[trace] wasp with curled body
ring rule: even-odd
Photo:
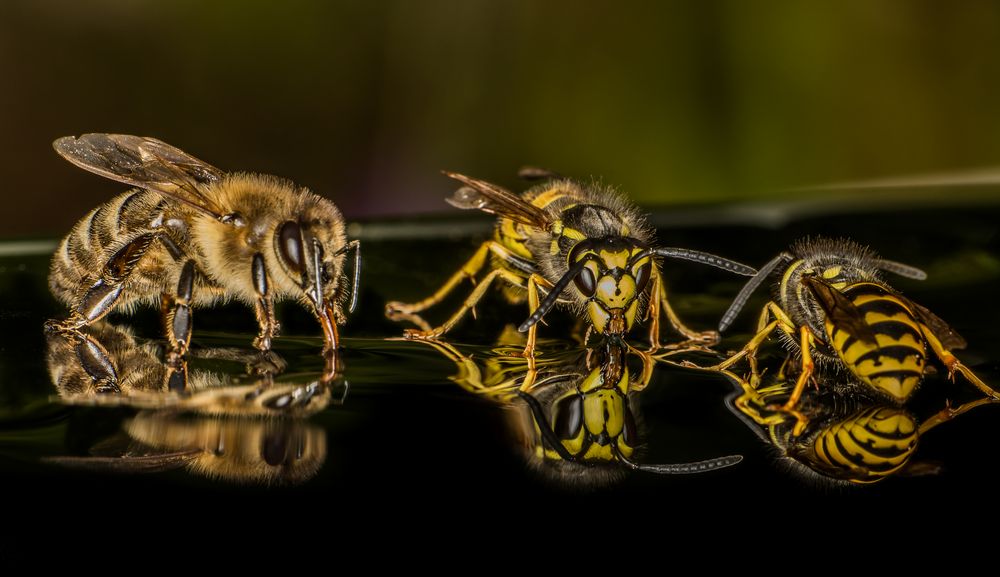
[[[546,181],[518,195],[494,184],[456,173],[444,173],[464,185],[447,202],[461,209],[477,209],[498,216],[494,237],[483,243],[470,260],[429,298],[413,303],[389,302],[386,314],[391,318],[414,318],[416,314],[440,302],[464,279],[474,280],[488,262],[493,269],[479,281],[460,309],[440,326],[408,331],[410,337],[434,338],[447,332],[482,298],[494,279],[506,283],[506,294],[513,302],[529,301],[530,316],[518,328],[529,335],[523,353],[530,358],[535,348],[537,324],[556,304],[566,305],[589,320],[591,330],[604,335],[623,336],[645,315],[649,316],[651,348],[659,348],[660,309],[674,329],[692,341],[714,343],[718,336],[715,331],[697,332],[684,326],[668,302],[657,259],[663,257],[691,260],[750,277],[756,269],[707,253],[688,249],[655,247],[651,225],[635,206],[612,190],[595,184],[587,185],[536,169],[529,169],[521,175]]]
[[[276,299],[295,298],[310,308],[324,329],[325,351],[336,351],[338,340],[337,324],[344,322],[343,306],[353,310],[357,298],[360,268],[359,241],[347,241],[343,216],[332,202],[290,182],[271,176],[246,173],[226,173],[154,138],[109,134],[87,134],[55,140],[54,149],[64,158],[83,169],[136,187],[91,210],[60,243],[51,263],[50,286],[53,295],[71,309],[68,319],[48,324],[52,330],[74,330],[93,323],[117,308],[129,310],[142,303],[161,304],[165,329],[173,358],[182,357],[188,349],[192,330],[192,307],[234,298],[254,306],[260,330],[253,344],[262,351],[269,351],[279,326],[273,311]],[[350,250],[354,250],[353,282],[347,286],[344,262]]]
[[[927,274],[909,265],[881,258],[868,249],[849,239],[802,239],[763,266],[744,287],[724,315],[719,326],[720,333],[729,327],[754,290],[773,274],[781,274],[773,300],[767,303],[760,316],[755,336],[738,352],[715,368],[726,369],[745,356],[750,360],[752,374],[757,374],[756,355],[758,348],[775,329],[779,329],[786,346],[800,356],[801,368],[796,383],[783,407],[786,411],[793,411],[817,365],[846,370],[868,389],[896,403],[904,403],[922,381],[930,353],[942,362],[951,378],[957,371],[989,398],[1000,398],[1000,394],[982,381],[950,351],[966,347],[966,341],[932,312],[902,295],[883,280],[881,272],[889,272],[908,278],[923,280]]]

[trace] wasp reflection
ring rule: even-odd
[[[783,408],[796,386],[796,376],[786,372],[790,365],[787,361],[773,377],[752,376],[745,380],[728,371],[722,371],[735,385],[737,390],[727,400],[728,407],[763,440],[776,449],[781,459],[808,478],[835,483],[866,484],[878,482],[895,475],[918,475],[938,472],[938,466],[914,459],[921,437],[933,428],[979,406],[998,402],[986,396],[954,407],[946,401],[936,406],[941,408],[923,417],[910,405],[899,405],[877,396],[860,394],[864,384],[853,382],[847,372],[823,377],[814,389],[806,391],[793,412]]]
[[[516,348],[498,349],[483,361],[475,360],[448,343],[430,340],[422,342],[435,348],[455,363],[460,371],[451,379],[470,392],[488,397],[509,409],[507,423],[530,466],[544,477],[562,485],[585,488],[605,486],[620,481],[630,469],[661,474],[699,473],[734,465],[742,459],[738,454],[696,462],[672,464],[647,464],[641,462],[643,430],[638,397],[653,375],[654,361],[648,354],[618,345],[608,345],[582,352],[568,351],[537,357],[533,371],[526,360],[515,356]]]
[[[179,363],[162,362],[160,346],[138,340],[128,329],[101,322],[81,330],[53,333],[48,336],[48,369],[61,402],[77,405],[126,406],[141,410],[123,423],[120,434],[95,444],[87,457],[56,457],[49,461],[77,468],[125,472],[154,472],[183,469],[196,475],[233,482],[260,484],[296,484],[315,476],[326,459],[326,432],[302,419],[332,404],[342,403],[348,389],[329,361],[323,374],[284,375],[277,379],[285,363],[273,353],[263,358],[259,353],[222,348],[193,350],[191,356],[212,368],[190,368],[186,360]],[[247,368],[241,375],[226,371],[226,365],[235,363]]]

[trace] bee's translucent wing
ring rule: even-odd
[[[502,187],[457,173],[443,172],[448,176],[466,185],[458,189],[450,199],[446,199],[449,204],[462,209],[476,209],[510,219],[525,224],[546,230],[552,224],[552,219],[545,211]]]
[[[84,457],[70,456],[47,457],[43,461],[65,467],[93,471],[128,473],[153,473],[170,471],[186,466],[202,452],[198,450],[187,450],[155,454],[108,456],[88,456]]]
[[[817,277],[804,276],[802,280],[810,289],[827,316],[834,326],[862,342],[873,344],[878,344],[875,335],[871,327],[866,323],[863,315],[850,299],[849,299],[838,290]]]
[[[967,345],[966,340],[953,329],[948,324],[925,307],[914,302],[904,298],[904,299],[922,323],[933,332],[934,336],[939,340],[944,348],[949,350],[964,349]]]
[[[219,180],[223,175],[222,171],[184,152],[157,139],[127,135],[91,133],[76,137],[68,136],[57,139],[53,144],[54,149],[67,160],[84,169],[110,179],[157,192],[220,219],[226,215],[215,201],[204,193],[205,186]]]

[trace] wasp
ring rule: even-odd
[[[734,465],[742,460],[741,456],[733,455],[689,463],[667,464],[648,464],[637,461],[643,436],[639,414],[638,394],[647,386],[652,376],[652,357],[640,351],[634,352],[642,366],[630,367],[631,351],[619,343],[605,346],[581,355],[575,351],[564,351],[539,360],[537,377],[528,393],[522,385],[532,371],[525,360],[513,358],[501,347],[494,356],[478,362],[458,351],[453,345],[440,341],[424,340],[458,365],[460,370],[452,379],[467,391],[484,396],[511,410],[509,426],[530,465],[545,477],[564,484],[581,487],[606,485],[621,479],[626,471],[635,470],[660,474],[685,474],[705,472]]]
[[[512,302],[528,302],[530,315],[517,329],[528,334],[523,356],[532,357],[535,349],[537,324],[558,303],[589,319],[589,329],[606,336],[623,337],[645,313],[650,322],[649,333],[653,349],[659,348],[660,308],[674,329],[692,341],[714,343],[718,336],[715,331],[697,332],[684,325],[668,302],[657,258],[687,259],[750,277],[756,271],[751,267],[707,253],[689,249],[654,247],[653,230],[635,206],[609,188],[593,184],[587,185],[533,168],[521,175],[545,180],[519,195],[491,183],[455,173],[444,173],[463,184],[447,202],[460,209],[476,209],[498,216],[493,238],[483,243],[475,253],[441,288],[424,300],[413,303],[389,302],[386,315],[394,319],[411,318],[441,301],[465,279],[474,280],[488,262],[491,271],[481,278],[459,309],[441,325],[433,328],[423,322],[423,330],[408,330],[410,337],[433,338],[446,333],[483,298],[493,281],[505,282],[505,293]]]
[[[54,149],[68,161],[90,172],[136,187],[97,207],[80,220],[58,246],[51,263],[50,286],[53,295],[71,309],[68,319],[48,324],[51,329],[74,330],[93,323],[117,308],[129,311],[141,303],[160,304],[172,358],[182,357],[188,349],[192,330],[192,307],[234,298],[253,305],[260,328],[254,346],[268,352],[279,327],[274,312],[275,301],[292,297],[310,308],[323,329],[326,352],[337,350],[339,323],[344,323],[343,305],[353,311],[357,299],[361,259],[359,241],[347,241],[343,216],[333,203],[301,187],[273,176],[245,173],[228,174],[172,146],[152,138],[112,134],[86,134],[80,137],[65,137],[54,141]],[[345,259],[354,250],[353,283],[346,282]]]
[[[808,421],[806,428],[797,431],[799,419],[785,411],[775,409],[783,404],[794,391],[794,380],[788,378],[783,366],[773,379],[763,386],[755,375],[748,382],[727,371],[723,372],[736,386],[737,391],[727,399],[727,406],[763,440],[776,448],[782,457],[807,476],[855,484],[871,484],[902,473],[913,475],[934,471],[931,465],[913,460],[920,438],[933,428],[979,406],[996,402],[992,397],[980,398],[955,407],[948,406],[922,421],[907,407],[888,402],[884,397],[855,393],[866,385],[855,382],[853,375],[846,373],[820,378],[819,390],[802,398],[796,411]]]
[[[883,259],[867,248],[848,239],[802,239],[763,266],[743,288],[720,321],[719,330],[723,331],[731,324],[756,288],[773,274],[780,275],[773,300],[767,303],[760,315],[755,336],[737,353],[715,368],[725,369],[744,357],[749,357],[752,373],[757,374],[756,351],[775,329],[779,330],[787,347],[801,357],[801,369],[796,384],[784,406],[787,411],[794,410],[817,364],[846,370],[869,389],[898,404],[907,400],[922,380],[931,353],[945,366],[951,379],[958,372],[987,396],[996,399],[1000,395],[982,381],[950,351],[966,347],[965,340],[931,311],[907,298],[887,284],[883,277],[884,271],[919,281],[927,277],[922,270],[899,262]]]

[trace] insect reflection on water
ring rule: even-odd
[[[157,472],[182,468],[194,474],[232,482],[259,484],[295,484],[309,479],[319,470],[326,458],[326,436],[323,430],[307,422],[305,418],[345,399],[347,386],[331,368],[336,363],[329,361],[323,375],[291,375],[278,379],[275,374],[281,367],[262,367],[257,353],[235,349],[195,349],[191,354],[248,364],[249,373],[239,377],[199,369],[188,371],[187,363],[161,362],[159,346],[138,341],[128,329],[100,321],[78,331],[59,332],[48,335],[48,365],[51,378],[62,402],[75,405],[124,406],[141,409],[135,416],[126,420],[119,434],[94,446],[89,457],[65,456],[50,458],[50,462],[77,468],[123,472]]]
[[[648,354],[613,345],[583,352],[574,350],[555,351],[537,359],[533,369],[525,359],[510,356],[510,347],[495,349],[493,355],[481,360],[463,354],[453,345],[437,340],[420,341],[434,348],[456,364],[458,371],[451,379],[469,392],[490,398],[508,410],[508,428],[527,463],[544,478],[570,488],[592,488],[609,485],[621,480],[629,470],[663,474],[685,474],[706,472],[737,464],[743,457],[734,455],[688,463],[670,464],[648,464],[641,461],[643,430],[638,395],[651,381],[655,360]],[[522,390],[525,380],[532,382],[528,390]]]
[[[875,483],[897,475],[919,475],[939,472],[936,465],[914,459],[921,438],[932,429],[980,406],[1000,402],[990,397],[982,397],[954,406],[947,400],[938,400],[939,410],[928,415],[919,415],[916,408],[891,402],[877,395],[859,393],[863,386],[847,373],[820,378],[816,388],[808,390],[800,398],[794,413],[784,409],[783,405],[794,392],[796,377],[785,370],[797,368],[787,362],[770,377],[751,376],[747,381],[728,371],[721,371],[734,385],[736,391],[726,400],[730,410],[766,443],[774,448],[780,460],[808,478],[825,482],[860,484]]]

